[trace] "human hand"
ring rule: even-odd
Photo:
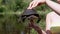
[[[32,27],[33,29],[34,23],[29,23],[29,27]]]
[[[57,1],[60,5],[60,0],[58,0]]]
[[[39,26],[38,25],[34,23],[29,23],[29,27],[35,28]]]
[[[45,0],[33,0],[30,4],[28,8],[26,9],[31,9],[41,4],[45,3]]]

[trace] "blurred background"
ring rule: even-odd
[[[21,13],[27,8],[29,4],[32,0],[0,0],[0,34],[21,34],[20,31],[23,30],[24,26],[23,25],[18,23],[18,19]],[[43,4],[43,5],[38,6],[35,8],[38,13],[41,17],[41,21],[38,23],[36,24],[39,25],[44,31],[45,29],[45,24],[46,14],[52,11],[47,5]],[[36,30],[32,30],[33,34],[36,34],[35,31]]]

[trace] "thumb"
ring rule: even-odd
[[[28,7],[27,9],[33,9],[31,8],[34,2],[32,1]]]

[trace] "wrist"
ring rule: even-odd
[[[46,4],[50,4],[48,3],[52,0],[46,0]]]
[[[42,3],[42,4],[46,2],[46,0],[40,2]]]
[[[48,0],[46,0],[46,3],[50,1]]]
[[[38,27],[35,23],[34,25],[33,23],[32,28],[34,28]]]
[[[46,0],[46,3],[52,1],[50,0]]]

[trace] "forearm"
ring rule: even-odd
[[[56,12],[59,14],[60,14],[60,4],[54,2],[50,0],[46,0],[46,4]]]
[[[42,34],[42,31],[40,27],[39,29],[39,27],[35,25],[33,28],[39,33],[37,34]]]
[[[37,34],[51,34],[53,33],[49,30],[46,31],[46,32],[42,30],[37,26],[32,27],[39,33]]]

